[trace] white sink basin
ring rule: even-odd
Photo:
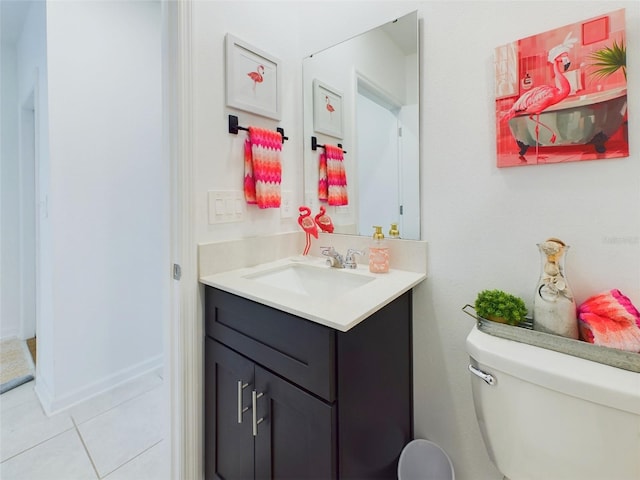
[[[347,270],[334,268],[313,266],[302,264],[289,264],[272,269],[248,275],[244,278],[296,294],[323,299],[330,302],[332,298],[346,294],[357,288],[375,280],[375,278],[356,274]]]
[[[326,258],[307,256],[296,256],[279,259],[269,262],[222,272],[200,278],[202,283],[300,317],[343,332],[347,331],[403,293],[419,283],[427,276],[423,273],[391,269],[388,273],[380,274],[370,273],[367,267],[361,264],[355,270],[331,268],[325,264]]]

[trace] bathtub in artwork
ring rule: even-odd
[[[592,144],[596,153],[605,153],[607,149],[607,141],[622,125],[626,118],[627,106],[627,93],[626,86],[585,95],[570,97],[559,103],[550,107],[540,114],[540,122],[550,127],[556,134],[555,142],[551,142],[552,133],[543,128],[539,129],[537,145],[547,147],[553,146],[582,145]],[[520,149],[519,155],[523,157],[529,148],[536,145],[536,123],[526,114],[514,117],[509,122],[509,128]]]

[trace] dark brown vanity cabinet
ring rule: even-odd
[[[207,479],[357,479],[396,478],[397,463],[401,450],[412,437],[411,292],[407,292],[347,332],[341,332],[238,296],[210,287],[205,287],[205,475]]]

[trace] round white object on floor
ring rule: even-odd
[[[455,476],[452,463],[450,459],[444,450],[436,444],[430,441],[422,439],[417,439],[408,443],[404,448],[400,456],[398,466],[398,480],[455,480]]]

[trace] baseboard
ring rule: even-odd
[[[115,373],[97,381],[75,390],[67,394],[56,397],[52,394],[51,389],[36,377],[36,382],[35,391],[46,414],[50,416],[58,413],[101,394],[105,393],[123,384],[133,380],[143,375],[156,371],[161,372],[164,364],[162,355],[158,355],[149,359]]]
[[[34,390],[39,401],[43,409],[47,415],[51,415],[47,407],[52,404],[53,400],[53,396],[50,388],[42,378],[36,371],[36,378]]]
[[[0,341],[8,340],[14,338],[18,338],[18,329],[16,328],[9,328],[11,329],[6,329],[1,331],[0,336]]]

